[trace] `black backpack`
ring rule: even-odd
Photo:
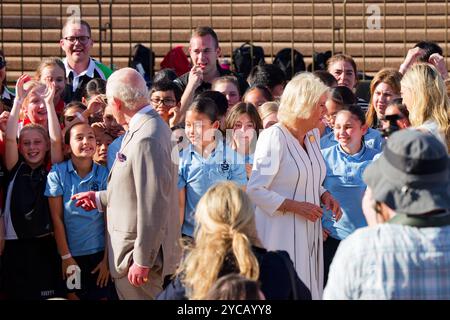
[[[234,50],[232,56],[234,68],[234,71],[244,79],[246,79],[254,65],[261,65],[265,64],[265,56],[263,48],[259,46],[255,46],[247,42],[238,48]]]
[[[278,66],[284,71],[287,80],[291,80],[292,76],[299,72],[307,70],[306,69],[303,55],[298,51],[294,49],[288,48],[284,48],[277,53],[273,60],[273,64]],[[292,54],[294,59],[292,60]]]
[[[314,69],[311,63],[308,66],[308,71],[324,70],[328,69],[326,63],[331,56],[332,56],[332,52],[330,51],[327,51],[323,52],[315,52],[313,53]]]
[[[148,87],[151,87],[152,80],[154,75],[155,55],[153,51],[139,43],[133,47],[129,61],[129,67],[136,69],[144,78],[146,82]]]

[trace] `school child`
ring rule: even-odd
[[[56,90],[54,97],[54,104],[56,112],[58,119],[62,114],[65,106],[64,99],[66,80],[65,70],[64,63],[57,57],[50,57],[42,60],[35,72],[34,79],[44,84],[48,82],[52,82],[55,86]]]
[[[237,78],[230,76],[224,76],[215,79],[212,83],[211,90],[220,92],[220,93],[224,94],[227,99],[228,103],[228,108],[231,109],[235,105],[240,102],[241,99],[239,91],[239,84]]]
[[[263,128],[261,119],[256,108],[250,103],[241,102],[236,105],[228,112],[225,123],[226,129],[227,129],[226,134],[227,141],[230,145],[241,157],[245,162],[247,178],[249,178],[251,173],[253,162],[253,156],[259,134]]]
[[[357,99],[351,90],[343,86],[339,86],[331,90],[330,96],[326,103],[327,113],[324,117],[325,127],[319,125],[321,132],[320,146],[322,150],[334,146],[338,143],[333,132],[334,125],[336,116],[338,112],[347,106],[357,104]],[[364,142],[367,147],[381,151],[383,143],[383,138],[378,130],[369,128],[364,135]]]
[[[114,138],[109,132],[100,125],[102,123],[95,123],[90,126],[94,129],[96,140],[96,150],[93,158],[94,162],[106,167],[107,165],[107,158],[109,145],[113,142]]]
[[[70,160],[54,165],[48,176],[45,194],[48,198],[52,218],[54,226],[56,242],[62,261],[62,273],[64,280],[75,272],[75,280],[79,274],[81,288],[68,287],[68,299],[92,300],[107,299],[111,289],[107,257],[107,252],[105,248],[105,218],[103,213],[97,210],[85,211],[82,207],[75,207],[75,201],[70,198],[78,192],[106,190],[108,170],[102,166],[94,163],[93,158],[96,148],[96,141],[93,129],[87,123],[76,123],[67,129],[64,136],[66,147],[70,152]],[[74,270],[72,266],[78,266],[80,270]]]
[[[152,105],[161,117],[169,126],[171,128],[177,124],[179,119],[178,120],[180,106],[181,94],[179,87],[173,82],[168,80],[162,80],[154,83],[150,92],[150,100]]]
[[[244,164],[236,162],[238,157],[235,151],[224,142],[219,130],[218,112],[217,107],[213,100],[208,98],[195,99],[186,114],[185,129],[186,135],[191,143],[180,153],[179,176],[178,184],[180,196],[180,219],[182,223],[182,235],[193,238],[195,208],[200,198],[211,186],[220,181],[232,181],[241,186],[245,186],[247,182],[245,168]]]
[[[40,96],[38,91],[26,91],[24,84],[31,79],[28,75],[22,75],[18,80],[16,86],[16,95],[6,129],[6,140],[5,167],[8,172],[8,184],[4,209],[1,217],[3,221],[5,238],[5,246],[3,254],[3,280],[4,290],[8,299],[46,299],[61,296],[62,286],[59,269],[60,259],[57,253],[48,203],[44,193],[48,170],[47,162],[51,159],[52,164],[62,161],[61,134],[53,104],[53,100],[56,89],[54,84],[47,82],[47,88],[43,87],[44,96]],[[21,130],[17,144],[18,121],[21,105],[26,105],[25,101],[36,104],[44,104],[37,107],[47,109],[49,130],[38,124],[27,124]]]
[[[361,202],[366,186],[362,179],[362,175],[366,166],[370,164],[374,158],[380,151],[366,146],[363,137],[366,133],[369,127],[365,124],[365,115],[361,108],[356,104],[345,107],[337,113],[334,124],[334,132],[335,138],[338,144],[326,149],[322,149],[322,153],[327,167],[327,173],[324,182],[324,186],[340,204],[342,212],[342,216],[337,222],[333,217],[332,212],[325,209],[322,218],[322,222],[324,233],[324,254],[325,278],[327,280],[328,270],[335,253],[340,242],[357,229],[362,227],[367,226],[362,210]]]
[[[106,80],[99,78],[92,78],[86,85],[83,91],[81,102],[88,107],[87,108],[84,113],[83,116],[87,118],[90,124],[103,121],[104,111],[107,105],[106,92]]]
[[[244,94],[242,98],[242,101],[247,103],[251,103],[258,109],[264,103],[270,101],[274,101],[274,99],[271,93],[267,87],[257,84],[248,88]]]

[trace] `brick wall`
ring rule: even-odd
[[[417,1],[413,0],[365,1],[348,0],[344,7],[343,1],[335,0],[334,10],[330,0],[298,0],[294,1],[268,0],[236,0],[232,1],[214,0],[112,0],[112,22],[109,17],[109,1],[99,0],[101,4],[102,48],[100,52],[99,37],[100,10],[96,0],[73,1],[29,0],[18,1],[2,0],[0,4],[0,45],[6,53],[8,61],[8,81],[14,81],[22,71],[32,73],[42,57],[53,55],[63,56],[58,44],[62,22],[68,17],[67,8],[71,5],[80,6],[82,18],[91,23],[95,44],[92,55],[111,65],[110,46],[111,33],[105,26],[110,22],[112,26],[113,54],[113,64],[119,68],[127,65],[131,47],[139,42],[152,47],[156,54],[156,70],[165,53],[174,45],[187,44],[191,28],[200,25],[210,25],[217,31],[225,57],[229,56],[232,49],[247,41],[251,40],[265,49],[267,63],[282,48],[291,46],[303,53],[308,64],[313,51],[333,50],[333,38],[335,51],[345,51],[355,57],[360,69],[371,75],[384,66],[398,67],[408,48],[418,41],[425,39],[436,41],[443,46],[446,56],[448,47],[448,0]],[[380,29],[368,29],[367,22],[373,11],[367,12],[370,5],[376,5],[375,10],[380,10]]]

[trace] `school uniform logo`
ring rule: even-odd
[[[224,160],[223,163],[220,164],[219,168],[219,172],[222,174],[228,173],[229,169],[230,169],[230,165],[225,161],[227,160]]]
[[[93,181],[95,182],[92,182],[90,189],[92,191],[99,191],[99,185],[97,181]]]

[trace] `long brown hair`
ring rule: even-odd
[[[396,70],[392,68],[383,68],[377,73],[371,82],[370,87],[371,98],[369,103],[369,107],[366,116],[366,122],[369,127],[373,127],[378,121],[375,107],[373,103],[373,97],[376,87],[381,83],[385,83],[389,85],[396,94],[400,94],[401,88],[400,82],[402,77],[402,74]]]

